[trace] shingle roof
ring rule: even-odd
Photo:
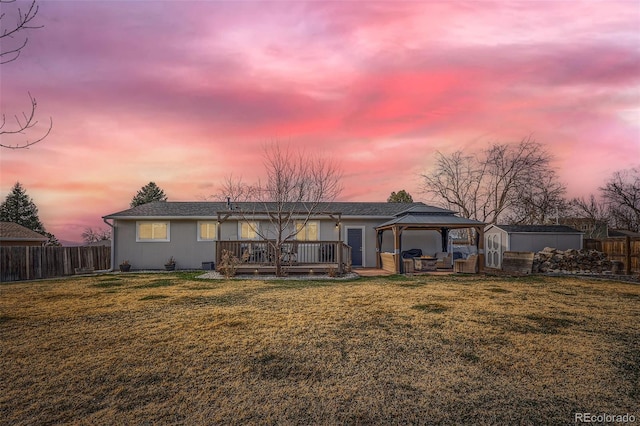
[[[395,225],[405,225],[409,227],[416,225],[416,228],[437,227],[461,227],[484,226],[484,223],[471,219],[464,218],[453,215],[445,214],[432,214],[428,215],[403,215],[375,227],[380,228]]]
[[[0,222],[0,240],[5,241],[48,241],[47,237],[18,224],[10,222]]]
[[[396,216],[411,215],[454,215],[455,213],[453,211],[437,207],[425,205],[420,203],[409,208],[397,214]]]
[[[568,226],[560,225],[494,225],[497,227],[507,232],[512,233],[578,233],[582,233],[575,229]]]
[[[623,237],[627,236],[635,238],[640,237],[640,233],[628,230],[616,229],[609,229],[608,232],[608,236],[611,237]]]
[[[170,217],[198,218],[203,217],[215,217],[218,212],[225,212],[229,210],[226,202],[153,202],[104,216],[108,219],[129,218]],[[419,203],[358,202],[332,202],[323,204],[317,211],[328,213],[339,213],[345,216],[355,216],[392,217],[413,207],[419,207],[423,209],[433,209],[433,211],[447,211]],[[254,206],[256,214],[274,210],[275,203],[267,203],[268,210],[264,210],[264,205],[260,203],[233,203],[234,206],[240,206],[245,211],[254,211]],[[302,203],[299,210],[304,211]]]

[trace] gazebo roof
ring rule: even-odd
[[[485,225],[484,223],[476,220],[456,216],[453,211],[430,206],[416,206],[398,213],[395,218],[376,227],[377,230],[389,229],[398,226],[408,229],[423,229],[480,227]]]

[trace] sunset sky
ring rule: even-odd
[[[44,226],[60,239],[79,241],[84,227],[106,227],[100,217],[127,208],[132,197],[144,185],[154,180],[173,201],[194,201],[215,194],[223,179],[231,174],[249,181],[261,176],[262,146],[273,139],[340,160],[344,174],[343,201],[385,201],[391,191],[408,190],[417,201],[431,201],[420,193],[420,175],[433,167],[434,152],[479,151],[492,142],[514,143],[529,136],[546,145],[570,197],[592,194],[614,171],[640,165],[640,1],[399,1],[64,1],[40,0],[36,23],[45,27],[29,32],[29,42],[18,60],[0,66],[0,108],[8,119],[28,109],[29,92],[37,99],[40,122],[54,121],[52,133],[44,141],[26,150],[0,150],[0,196],[4,199],[16,181],[20,181],[37,204]],[[3,6],[3,12],[15,16],[16,4],[26,9],[28,1]],[[3,138],[2,143],[18,143],[22,140]]]

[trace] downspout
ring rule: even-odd
[[[103,222],[108,225],[111,229],[111,267],[108,271],[108,272],[112,272],[114,271],[115,259],[115,237],[116,239],[115,229],[114,225],[110,223],[103,217]]]

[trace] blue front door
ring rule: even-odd
[[[363,266],[363,244],[362,237],[363,237],[361,228],[347,228],[347,243],[352,249],[352,267],[359,267]]]

